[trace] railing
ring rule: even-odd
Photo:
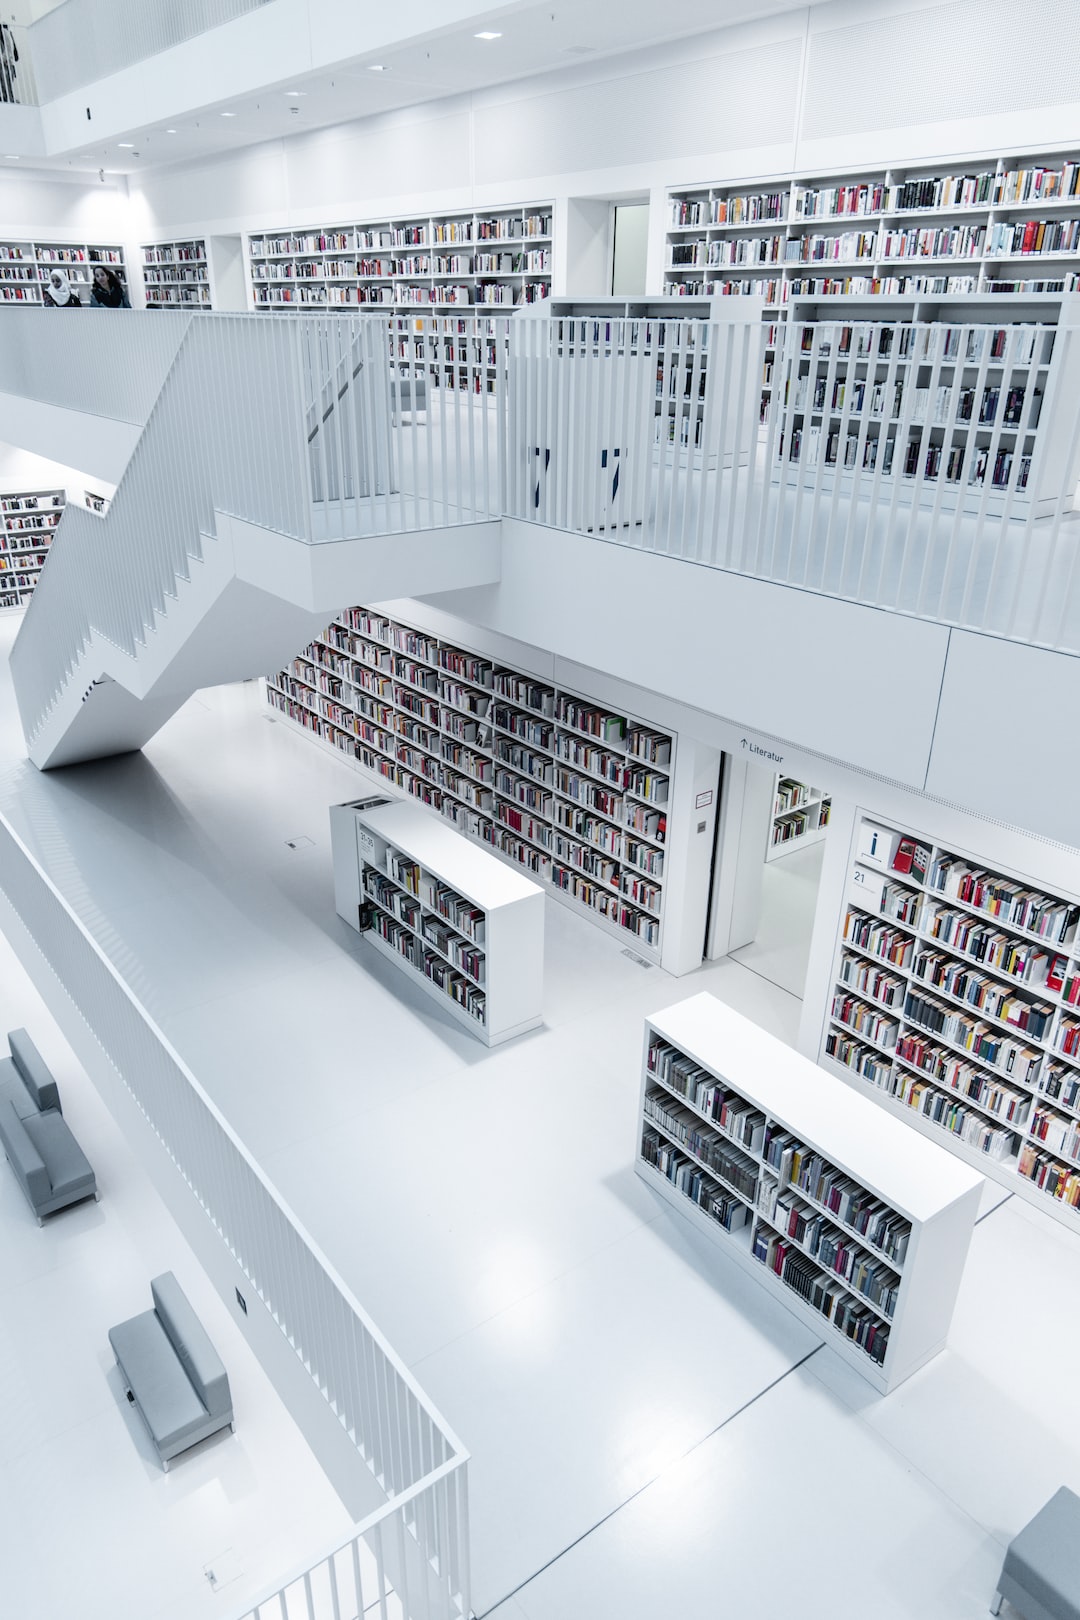
[[[32,25],[29,31],[40,100],[46,102],[140,62],[267,4],[269,0],[146,0],[108,0],[107,4],[94,4],[92,0],[67,0]]]
[[[424,1574],[409,1576],[409,1548],[414,1500],[423,1494],[437,1498],[444,1522],[465,1521],[464,1469],[452,1463],[359,1524],[349,1539],[318,1559],[307,1562],[290,1578],[277,1585],[235,1620],[363,1620],[444,1620],[445,1616],[468,1615],[468,1610],[447,1609],[443,1593]],[[405,1578],[390,1578],[390,1571],[405,1570]]]
[[[379,1599],[383,1616],[391,1589],[403,1620],[460,1620],[470,1612],[465,1450],[211,1101],[14,830],[0,817],[0,888],[223,1244],[355,1448],[358,1459],[387,1498],[387,1506],[356,1528],[344,1564],[354,1560],[367,1602]],[[274,1617],[303,1613],[306,1620],[350,1620],[364,1608],[334,1608],[345,1594],[342,1559],[337,1551],[298,1577],[300,1591],[328,1589],[330,1605],[295,1610],[282,1598]]]
[[[1072,508],[1080,469],[1080,334],[1071,324],[919,323],[884,320],[768,326],[734,315],[730,322],[521,319],[510,330],[508,513],[518,517],[883,609],[1080,653],[1080,521]]]

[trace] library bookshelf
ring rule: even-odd
[[[820,1055],[824,1065],[906,1122],[1031,1201],[1080,1224],[1080,902],[987,863],[954,844],[940,844],[878,818],[859,814],[855,826]]]
[[[887,1393],[944,1348],[978,1207],[982,1178],[872,1106],[782,1042],[704,992],[646,1019],[636,1172],[875,1386]]]
[[[89,304],[93,271],[99,264],[112,268],[126,286],[126,273],[123,250],[119,245],[76,243],[52,241],[5,241],[0,241],[0,302],[41,305],[50,270],[59,269],[66,274],[82,304]]]
[[[676,738],[626,713],[615,713],[572,691],[360,606],[344,613],[290,665],[266,681],[270,706],[373,775],[441,815],[462,834],[527,872],[552,893],[657,963],[662,947],[668,814]]]
[[[65,504],[65,490],[49,490],[3,494],[0,498],[0,610],[9,610],[26,606],[32,596]]]
[[[193,239],[179,242],[163,242],[141,245],[146,308],[184,308],[213,309],[205,239]]]
[[[774,860],[796,849],[824,840],[830,817],[831,797],[822,790],[776,773],[774,785],[773,811],[765,860]]]
[[[1075,289],[1080,271],[1080,158],[1074,152],[1037,157],[1012,152],[992,160],[891,168],[851,169],[828,174],[804,172],[741,183],[675,189],[670,194],[664,288],[674,295],[696,297],[756,293],[779,312],[797,295],[862,294],[895,295],[1060,292]]]
[[[939,511],[967,510],[997,515],[1047,515],[1072,506],[1080,467],[1080,451],[1063,428],[1058,401],[1072,399],[1080,385],[1080,295],[1039,293],[998,298],[988,294],[907,300],[890,297],[791,299],[788,328],[774,326],[768,336],[760,415],[763,425],[773,417],[774,478],[827,493],[837,486],[854,495],[896,487],[897,499],[933,505]]]
[[[373,798],[331,808],[331,835],[337,912],[377,950],[414,979],[478,1039],[495,1046],[542,1023],[544,900],[541,889],[415,806],[401,801]]]
[[[248,250],[253,303],[256,309],[328,308],[418,308],[436,312],[452,308],[512,309],[550,296],[552,259],[552,204],[534,203],[487,211],[468,211],[437,217],[427,215],[317,227],[302,231],[259,231],[248,236]]]

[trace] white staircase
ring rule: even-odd
[[[142,428],[106,516],[68,507],[12,652],[13,678],[30,758],[42,769],[139,748],[196,689],[278,668],[344,605],[491,583],[498,578],[500,528],[491,490],[472,488],[460,498],[441,469],[440,499],[421,489],[422,457],[408,457],[394,400],[386,318],[227,316],[132,312],[61,323],[48,311],[5,311],[0,361],[0,393],[7,436],[25,398],[28,426],[41,403]]]

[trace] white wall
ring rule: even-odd
[[[652,191],[658,204],[666,187],[820,167],[909,161],[1075,143],[1080,137],[1080,8],[1070,0],[1026,0],[1021,28],[1011,0],[835,0],[822,5],[400,112],[269,143],[235,155],[149,174],[134,182],[141,221],[159,235],[318,222],[520,200]],[[652,290],[659,288],[663,209],[653,208]]]

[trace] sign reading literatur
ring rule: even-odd
[[[785,756],[761,745],[743,735],[741,739],[741,748],[742,752],[779,767],[783,764]]]

